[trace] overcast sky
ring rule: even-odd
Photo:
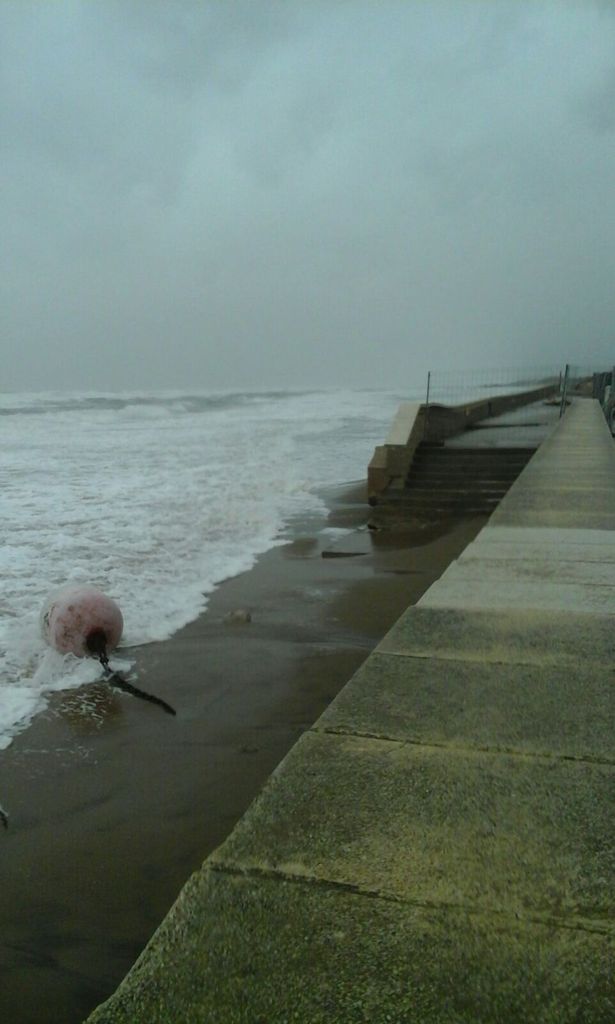
[[[589,2],[348,2],[128,0],[0,0],[0,197],[2,390],[68,388],[403,386],[422,379],[427,368],[615,361],[615,5]]]

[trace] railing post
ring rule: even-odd
[[[423,421],[423,439],[426,436],[428,423],[429,405],[430,389],[431,371],[428,371],[427,378],[426,397],[424,414]]]
[[[566,400],[570,367],[569,364],[566,364],[565,369],[562,388],[561,402],[560,407],[560,411],[559,416],[562,417],[565,411],[566,405]]]

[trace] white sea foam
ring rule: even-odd
[[[200,613],[217,583],[250,568],[259,554],[285,539],[294,516],[326,511],[318,492],[322,487],[363,477],[374,445],[382,442],[401,396],[390,392],[329,391],[304,393],[63,393],[0,395],[3,483],[0,501],[4,534],[0,555],[0,749],[45,706],[45,693],[91,681],[99,675],[96,663],[58,655],[44,647],[38,627],[39,610],[49,590],[73,579],[99,586],[120,604],[125,618],[124,646],[165,639]]]

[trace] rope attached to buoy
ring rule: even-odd
[[[100,661],[105,675],[105,681],[119,689],[141,699],[159,706],[169,714],[176,715],[175,709],[162,699],[146,692],[131,684],[118,672],[111,670],[106,649],[106,638],[103,630],[96,630],[89,635],[86,640],[86,645],[91,654]]]

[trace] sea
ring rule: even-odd
[[[45,645],[40,630],[40,611],[49,592],[68,581],[88,582],[100,588],[121,605],[126,631],[113,667],[129,670],[131,646],[165,640],[202,613],[212,592],[221,582],[249,569],[261,553],[292,538],[294,525],[312,515],[326,530],[327,488],[364,479],[374,446],[383,442],[399,403],[419,395],[365,389],[251,392],[62,392],[0,394],[1,471],[0,526],[0,749],[4,748],[45,708],[51,692],[80,686],[100,676],[97,662],[58,653]]]

